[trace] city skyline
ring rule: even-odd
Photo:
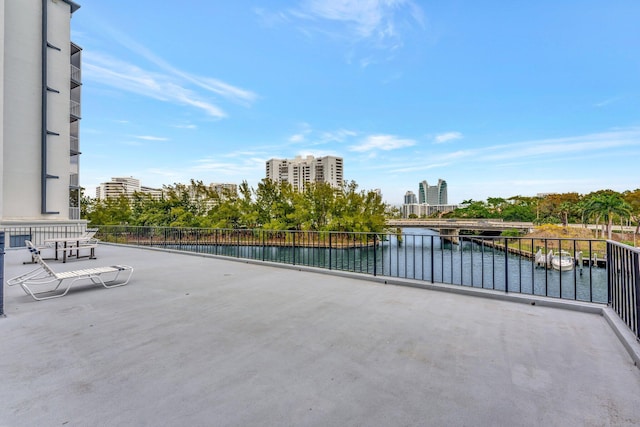
[[[539,193],[588,192],[609,188],[620,192],[640,187],[640,172],[636,166],[640,153],[640,59],[633,53],[640,34],[635,18],[640,12],[640,5],[634,1],[563,3],[542,2],[508,7],[499,2],[438,4],[406,0],[382,1],[307,0],[279,2],[277,6],[264,2],[190,2],[176,14],[161,10],[149,2],[100,1],[82,1],[71,22],[72,37],[83,49],[83,95],[80,182],[88,194],[112,176],[135,176],[153,188],[196,179],[205,182],[247,182],[254,188],[263,177],[267,159],[312,155],[343,157],[345,181],[355,180],[364,191],[380,188],[386,203],[401,205],[405,192],[425,177],[446,176],[450,203],[490,197],[533,196]]]

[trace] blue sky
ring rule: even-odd
[[[448,181],[449,203],[552,192],[588,192],[608,188],[618,191],[640,188],[640,3],[636,0],[493,1],[341,0],[191,0],[159,6],[160,1],[84,0],[72,19],[72,39],[83,48],[81,147],[81,184],[91,196],[98,184],[116,176],[133,176],[149,187],[196,181],[241,183],[244,179],[254,188],[265,175],[265,160],[303,155],[336,155],[344,158],[345,179],[356,181],[362,190],[381,189],[385,202],[400,205],[407,189],[417,193],[419,181]]]

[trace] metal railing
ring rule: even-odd
[[[607,304],[608,296],[606,265],[606,241],[591,239],[562,239],[493,237],[458,235],[374,233],[313,232],[255,230],[114,226],[101,226],[98,237],[104,241],[142,246],[156,247],[248,259],[314,267],[435,283],[441,283]],[[563,251],[573,257],[570,264],[559,271],[547,254]]]
[[[72,100],[70,100],[70,114],[75,117],[81,117],[81,106],[80,102]]]
[[[71,135],[70,138],[70,152],[73,154],[77,154],[79,151],[79,138],[76,136]]]
[[[608,282],[608,303],[613,309],[634,333],[637,338],[640,339],[640,249],[634,248],[614,242],[608,241],[607,246]]]
[[[30,226],[9,226],[1,227],[0,231],[5,232],[5,243],[6,247],[14,248],[25,247],[25,240],[29,240],[37,246],[44,245],[46,239],[69,237],[71,238],[83,235],[86,230],[86,224],[78,224],[70,225],[52,225]],[[70,208],[70,214],[72,209],[77,209],[79,214],[79,208]]]
[[[70,67],[70,78],[74,81],[78,83],[82,83],[81,76],[81,69],[75,65],[71,64]]]
[[[69,220],[79,220],[81,215],[81,211],[80,207],[69,207]]]

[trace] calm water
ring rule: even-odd
[[[460,244],[453,244],[442,241],[437,233],[430,230],[418,229],[407,229],[400,244],[395,238],[386,244],[388,255],[384,257],[387,264],[386,272],[393,276],[419,279],[432,281],[439,282],[502,290],[508,286],[508,291],[606,303],[607,299],[607,273],[605,268],[587,267],[577,267],[572,271],[560,272],[555,270],[536,267],[533,259],[511,254],[506,255],[503,251],[493,249],[473,242],[465,241]]]
[[[502,290],[508,287],[509,292],[514,292],[607,303],[607,274],[605,268],[587,267],[577,267],[572,271],[562,272],[536,267],[533,259],[510,254],[468,241],[457,244],[443,242],[436,231],[425,229],[406,229],[400,240],[395,236],[391,236],[376,248],[366,247],[342,249],[244,246],[183,245],[179,249],[229,256],[355,272],[452,284]]]

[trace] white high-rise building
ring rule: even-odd
[[[72,15],[80,6],[71,0],[0,0],[0,116],[0,225],[42,225],[71,223],[78,224],[80,216],[79,199],[79,130],[81,87],[81,48],[70,41],[70,22]]]
[[[111,181],[102,183],[96,188],[96,199],[116,198],[123,195],[130,199],[135,193],[142,193],[151,195],[152,198],[161,199],[164,190],[141,186],[140,180],[132,177],[112,177]]]
[[[419,190],[418,201],[420,204],[439,205],[446,205],[448,202],[447,188],[447,184],[445,180],[439,179],[437,185],[432,186],[428,185],[426,180],[419,183]]]
[[[339,157],[331,156],[318,157],[308,156],[304,158],[298,156],[293,159],[271,159],[266,162],[266,178],[276,182],[289,182],[296,190],[303,190],[306,183],[323,182],[335,187],[340,187],[343,183],[343,159]]]

